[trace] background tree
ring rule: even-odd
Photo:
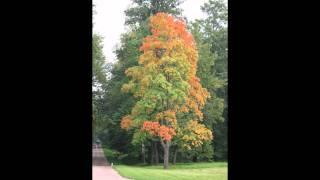
[[[106,63],[105,58],[102,51],[103,46],[102,43],[102,37],[96,34],[93,35],[92,44],[92,68],[93,66],[92,75],[92,91],[93,123],[94,137],[96,136],[99,130],[100,129],[108,124],[107,118],[105,114],[103,113],[102,104],[104,101],[103,97],[104,91],[107,81],[107,77],[108,67]]]
[[[227,145],[228,141],[227,138],[228,110],[228,103],[227,105],[228,98],[227,94],[228,70],[228,36],[227,23],[228,18],[227,5],[224,1],[220,0],[208,0],[210,1],[202,6],[202,9],[208,16],[204,21],[205,30],[203,31],[207,34],[206,39],[209,44],[211,44],[210,48],[212,53],[216,54],[216,62],[214,68],[215,75],[220,79],[225,82],[223,87],[216,90],[217,97],[224,99],[225,105],[224,103],[223,117],[224,121],[219,121],[215,126],[214,130],[216,133],[216,138],[214,142],[215,148],[215,160],[227,160]]]
[[[209,0],[209,2],[204,4],[201,8],[207,15],[207,18],[201,20],[197,20],[191,23],[190,28],[196,40],[199,51],[199,68],[197,73],[201,80],[201,82],[208,90],[213,98],[208,101],[203,111],[206,124],[215,132],[215,140],[213,141],[214,147],[214,156],[216,160],[227,160],[227,87],[228,83],[227,68],[228,63],[227,40],[227,8],[225,3],[220,0]]]
[[[168,13],[174,15],[181,15],[182,11],[183,10],[179,8],[179,5],[184,2],[181,0],[133,0],[133,6],[125,11],[126,17],[126,19],[125,24],[130,25],[138,25],[142,22],[145,22],[150,16],[154,15],[159,12],[163,12]]]

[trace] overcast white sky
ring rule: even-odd
[[[104,39],[104,48],[103,50],[106,57],[107,62],[114,62],[116,59],[115,55],[113,52],[115,45],[119,43],[120,39],[120,35],[126,31],[124,24],[125,20],[125,16],[124,12],[132,2],[131,0],[114,0],[116,1],[108,0],[93,0],[93,4],[95,4],[95,8],[96,12],[93,19],[94,22],[93,31],[101,35]],[[190,20],[199,19],[205,16],[200,10],[200,6],[209,0],[186,0],[181,6],[183,10],[183,14]]]

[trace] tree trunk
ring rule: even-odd
[[[158,148],[158,144],[159,143],[155,142],[155,163],[158,164],[159,164],[159,157]]]
[[[166,141],[167,142],[163,142],[162,138],[161,141],[161,142],[164,152],[164,157],[163,155],[164,161],[164,169],[168,169],[169,165],[169,152],[170,142]]]
[[[143,142],[142,144],[142,157],[144,165],[146,163],[145,154],[145,150]]]
[[[169,146],[166,142],[164,150],[164,169],[168,169],[169,165]]]
[[[155,142],[152,141],[151,152],[151,164],[154,165],[155,161],[154,162],[155,156],[154,157],[155,154],[155,145],[154,147],[155,143]]]
[[[197,156],[194,156],[193,158],[193,162],[197,162]]]
[[[174,155],[173,162],[174,166],[176,163],[176,159],[178,151],[178,147],[176,147],[175,150]]]

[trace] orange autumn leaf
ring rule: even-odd
[[[143,131],[147,131],[149,133],[154,136],[158,136],[164,140],[166,141],[170,141],[176,133],[174,129],[163,125],[160,125],[159,122],[145,121],[142,128]]]
[[[154,135],[154,136],[158,134],[160,125],[159,122],[157,122],[145,121],[143,124],[142,130],[144,130],[148,132],[152,135]]]
[[[121,121],[121,128],[127,130],[128,130],[132,124],[132,118],[131,120],[130,116],[124,116]]]
[[[191,120],[187,125],[184,130],[185,132],[182,138],[182,140],[184,143],[184,145],[183,146],[188,149],[191,149],[191,147],[198,147],[202,145],[204,141],[209,141],[213,139],[213,135],[211,130],[205,127],[205,125],[198,123],[199,122],[195,120]]]

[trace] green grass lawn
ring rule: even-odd
[[[137,166],[117,165],[113,167],[124,177],[136,180],[227,180],[227,163],[223,162],[213,162],[211,163],[179,163],[176,165],[170,165],[169,170],[164,170],[162,165],[152,166]]]

